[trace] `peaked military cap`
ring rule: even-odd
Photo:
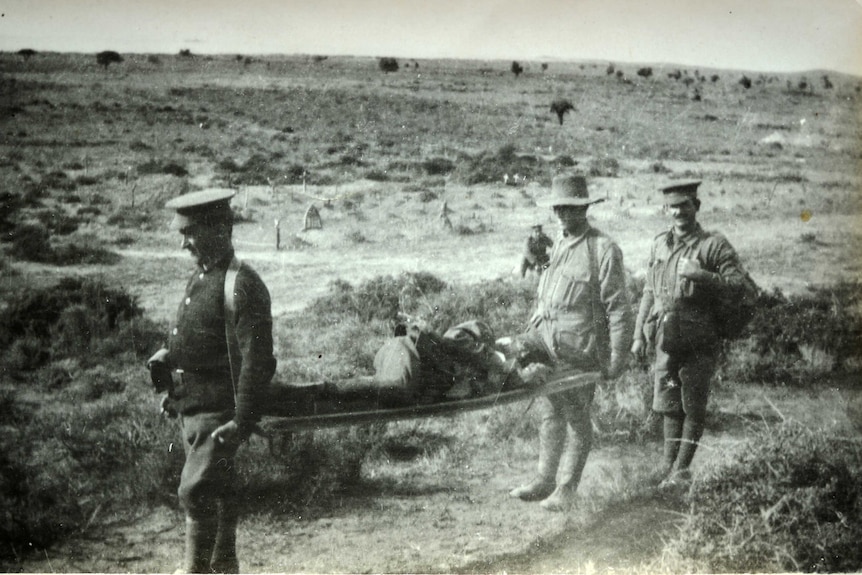
[[[664,204],[674,204],[683,202],[689,199],[693,199],[697,197],[697,189],[702,181],[691,181],[672,184],[661,189],[664,199]]]
[[[233,215],[230,206],[230,202],[236,192],[232,189],[212,188],[181,195],[167,202],[164,207],[177,211],[170,226],[174,230],[180,230],[194,223],[205,225],[213,225],[232,220]]]

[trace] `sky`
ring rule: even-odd
[[[862,75],[862,0],[154,0],[0,0],[0,51],[30,48],[38,51],[148,53],[173,54],[184,48],[200,54],[302,54],[521,60],[595,60],[613,62],[660,63],[769,72],[793,72],[820,69]]]

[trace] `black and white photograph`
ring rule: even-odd
[[[0,571],[25,573],[584,574],[861,572],[862,564],[862,0],[553,0],[523,1],[301,0],[0,0]]]

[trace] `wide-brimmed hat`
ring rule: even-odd
[[[537,201],[537,205],[544,207],[567,206],[586,206],[602,202],[605,198],[590,199],[588,193],[586,180],[583,176],[567,174],[554,177],[552,183],[550,195]]]
[[[675,204],[684,202],[688,199],[693,199],[697,197],[697,189],[702,181],[687,181],[674,183],[661,188],[665,204]]]
[[[233,215],[229,204],[235,193],[234,189],[211,188],[181,195],[165,203],[166,208],[176,210],[176,213],[170,225],[172,230],[180,230],[194,223],[206,225],[212,225],[232,221]]]

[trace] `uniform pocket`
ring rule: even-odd
[[[574,367],[583,367],[594,363],[593,353],[595,346],[592,342],[592,327],[585,322],[568,319],[558,325],[553,334],[553,351],[558,360]]]
[[[662,316],[659,327],[658,345],[661,350],[669,354],[680,354],[709,349],[717,343],[717,336],[714,323],[708,313],[695,309],[674,309],[666,311]]]

